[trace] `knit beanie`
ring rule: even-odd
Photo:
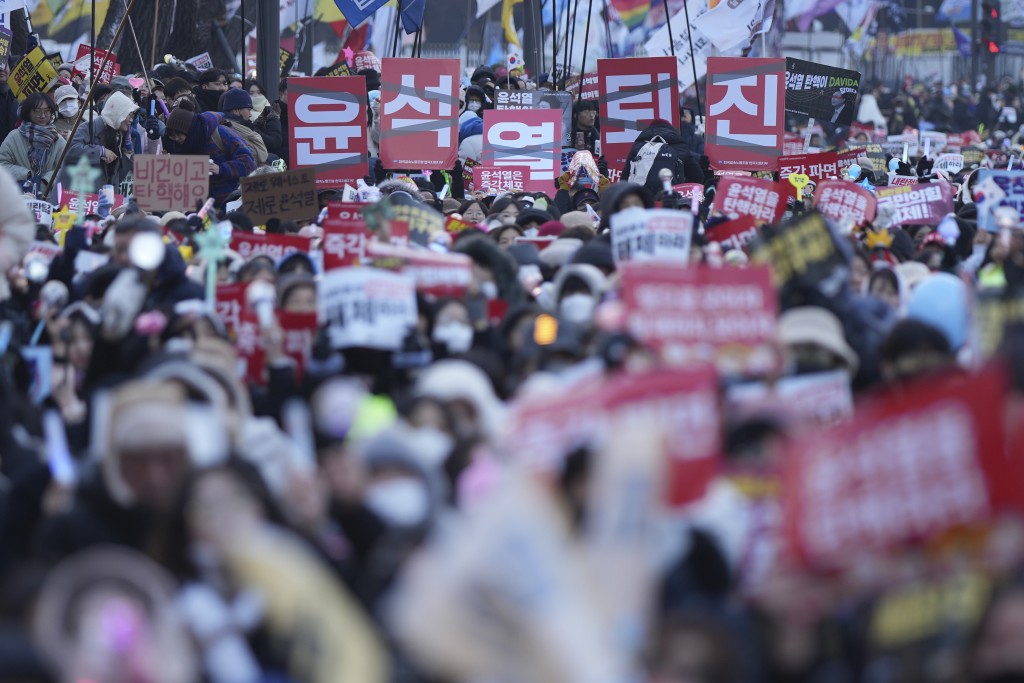
[[[192,122],[194,118],[194,113],[180,107],[173,110],[168,118],[166,126],[168,130],[187,135],[191,127]]]

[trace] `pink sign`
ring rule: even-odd
[[[525,190],[532,192],[552,192],[555,180],[561,173],[560,144],[562,133],[562,113],[555,109],[539,109],[535,110],[489,110],[485,112],[482,152],[482,161],[485,166],[500,168],[508,167],[529,168],[529,173],[523,184]]]

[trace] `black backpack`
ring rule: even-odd
[[[674,147],[666,142],[659,134],[642,146],[635,157],[630,160],[627,168],[628,174],[625,179],[629,182],[640,184],[656,195],[662,188],[660,177],[660,170],[665,169],[671,170],[673,177],[672,184],[685,183],[685,174],[683,158]]]

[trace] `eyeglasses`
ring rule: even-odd
[[[49,107],[43,106],[39,106],[31,109],[31,114],[39,114],[52,115],[52,111]]]

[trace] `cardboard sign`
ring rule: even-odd
[[[91,67],[99,70],[103,63],[104,58],[107,58],[107,63],[95,79],[100,83],[109,84],[114,76],[120,72],[117,56],[111,53],[108,58],[108,51],[99,49],[94,50],[90,45],[80,44],[74,62],[75,71],[88,79]],[[93,52],[95,57],[93,62]]]
[[[329,206],[328,216],[323,223],[324,234],[322,246],[325,272],[342,267],[360,265],[365,257],[366,243],[371,236],[361,212],[363,204],[350,203],[340,204],[336,207]]]
[[[756,224],[777,222],[785,212],[785,204],[782,200],[778,185],[771,181],[747,177],[728,176],[721,179],[718,185],[714,202],[715,210],[729,216],[751,216]]]
[[[622,299],[627,311],[627,329],[637,339],[656,348],[670,361],[714,361],[717,354],[745,353],[750,349],[773,340],[776,333],[777,298],[768,269],[761,267],[741,269],[682,268],[642,264],[625,264],[621,270],[622,284]]]
[[[893,225],[921,224],[936,226],[946,214],[953,210],[951,185],[945,181],[905,186],[876,188],[877,205],[879,209],[883,206],[890,206],[894,208]]]
[[[531,174],[531,169],[527,166],[513,167],[515,166],[501,167],[476,165],[472,168],[474,188],[483,192],[491,193],[505,191],[511,191],[515,192],[524,191],[524,186]]]
[[[16,64],[10,72],[8,81],[12,92],[21,100],[26,99],[30,94],[47,92],[50,84],[58,75],[55,69],[42,49],[35,47]]]
[[[311,167],[315,169],[317,187],[342,188],[346,182],[354,183],[368,174],[368,145],[366,132],[367,106],[365,77],[348,77],[288,78],[290,108],[289,125],[292,165],[297,168]]]
[[[960,172],[965,167],[965,160],[964,155],[956,153],[946,153],[939,156],[934,163],[934,170],[945,172],[951,176]]]
[[[651,262],[688,263],[693,229],[693,217],[691,213],[676,210],[631,208],[614,214],[610,219],[613,257],[617,265],[626,262]]]
[[[454,59],[432,59],[388,58],[383,61],[382,85],[380,158],[386,169],[428,169],[451,170],[458,155],[459,61]]]
[[[560,159],[559,146],[562,135],[562,121],[560,112],[552,110],[510,111],[487,110],[484,115],[482,161],[484,165],[496,167],[529,167],[530,173],[524,181],[524,190],[532,192],[551,192],[555,179],[560,173]]]
[[[789,112],[805,115],[820,121],[846,127],[851,124],[856,113],[861,74],[859,72],[832,67],[793,58],[786,58],[786,67],[785,110]]]
[[[472,280],[472,260],[466,255],[454,253],[441,254],[426,250],[395,246],[372,242],[366,248],[368,265],[378,268],[399,272],[412,278],[417,291],[437,297],[459,297],[465,294]]]
[[[837,221],[842,221],[852,217],[855,224],[861,224],[874,219],[876,211],[876,200],[874,194],[857,184],[846,180],[823,180],[818,184],[815,195],[815,208],[825,217]]]
[[[295,252],[310,253],[312,238],[283,234],[265,234],[261,235],[235,231],[231,233],[230,248],[238,253],[246,260],[262,255],[268,256],[276,262]]]
[[[409,276],[369,267],[337,268],[324,274],[318,289],[320,320],[327,325],[328,340],[334,349],[362,347],[393,351],[400,349],[407,334],[416,325],[417,313],[414,280]]]
[[[784,118],[785,60],[781,59],[710,57],[708,61],[707,99],[709,112],[706,151],[713,167],[732,170],[775,170],[783,145]]]
[[[777,282],[780,286],[791,281],[801,281],[809,287],[815,287],[828,294],[834,294],[840,290],[848,275],[848,267],[836,244],[824,218],[818,212],[810,212],[794,218],[781,226],[763,226],[762,230]]]
[[[598,59],[599,104],[601,123],[601,150],[609,166],[622,169],[637,136],[657,118],[671,122],[673,128],[679,128],[678,81],[676,62],[672,57],[638,57],[640,58]]]
[[[853,422],[827,432],[809,435],[793,444],[784,457],[784,510],[787,535],[798,555],[811,567],[838,569],[849,563],[851,547],[861,552],[882,551],[904,542],[926,540],[953,527],[985,521],[993,508],[996,487],[1007,485],[1006,468],[1010,466],[1004,455],[1003,404],[1006,380],[994,368],[979,375],[923,382],[860,406]]]
[[[724,252],[733,249],[745,250],[746,245],[758,237],[759,233],[757,228],[758,222],[753,216],[745,215],[737,218],[718,223],[708,228],[704,235],[708,242],[715,242],[719,244]]]
[[[422,246],[427,246],[434,234],[444,230],[444,216],[433,209],[417,201],[413,201],[408,204],[395,204],[392,210],[393,216],[391,236],[397,235],[394,225],[397,222],[406,223],[404,234],[411,241]]]
[[[148,212],[193,211],[208,199],[209,192],[209,157],[198,155],[136,155],[134,161],[134,187],[139,208]]]
[[[201,72],[214,68],[214,64],[210,55],[207,51],[184,61],[189,64],[195,66],[198,71]]]
[[[964,157],[965,168],[973,168],[978,166],[985,160],[985,150],[979,147],[969,146],[961,148],[961,153]]]
[[[240,179],[243,204],[241,211],[246,214],[258,225],[265,225],[269,219],[278,217],[281,221],[315,219],[320,210],[316,189],[314,169],[301,169],[284,172],[248,177]]]
[[[978,181],[976,187],[984,183],[994,185],[991,191],[987,193],[993,199],[978,200],[978,220],[979,228],[994,230],[993,210],[999,207],[1006,206],[1014,208],[1020,215],[1024,216],[1024,171],[1012,171],[984,169],[978,171]]]

